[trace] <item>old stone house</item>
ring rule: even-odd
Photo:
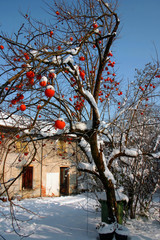
[[[5,189],[7,189],[10,198],[18,197],[23,198],[51,196],[69,195],[77,192],[77,163],[80,156],[77,150],[78,148],[77,141],[75,136],[66,136],[61,137],[57,134],[51,132],[47,136],[48,127],[38,129],[34,130],[32,134],[22,139],[17,133],[21,127],[22,133],[24,130],[24,121],[23,123],[16,117],[16,124],[13,116],[6,119],[1,112],[0,129],[0,134],[1,138],[0,143],[0,195],[5,195],[6,193]]]

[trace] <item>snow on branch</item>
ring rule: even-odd
[[[0,112],[0,125],[2,126],[13,127],[23,129],[27,127],[30,121],[30,119],[23,116],[19,116],[14,114],[10,114],[6,112]]]
[[[89,143],[87,143],[87,142],[83,137],[79,143],[80,148],[83,150],[83,153],[84,151],[88,159],[91,164],[95,162],[94,161],[92,157],[91,150]]]
[[[116,189],[115,193],[116,195],[116,200],[119,201],[123,201],[121,200],[128,202],[129,200],[128,196],[122,192],[124,191],[123,187],[118,188],[120,189]]]
[[[86,96],[89,101],[91,105],[95,110],[97,112],[98,118],[99,120],[100,118],[100,116],[97,104],[93,96],[88,90],[84,90],[84,88],[82,88],[82,91],[85,96]]]
[[[104,154],[102,153],[103,160],[105,169],[104,173],[107,179],[112,181],[113,184],[116,184],[116,182],[113,175],[109,169],[107,165],[107,162]]]
[[[131,149],[126,148],[122,150],[121,151],[118,147],[118,149],[113,149],[112,153],[107,157],[107,165],[110,170],[111,168],[111,166],[114,160],[116,160],[116,159],[121,157],[125,157],[129,158],[130,157],[134,158],[140,156],[138,155],[142,155],[142,152],[138,149],[131,148]]]
[[[53,56],[52,61],[54,64],[61,64],[62,60],[61,56]]]
[[[87,170],[93,172],[95,172],[95,165],[92,163],[93,164],[87,163],[82,162],[78,164],[78,168],[82,170]]]
[[[153,150],[155,151],[160,144],[160,135],[158,135],[157,138],[155,145]]]
[[[118,149],[113,149],[113,150],[109,156],[108,158],[107,156],[107,166],[113,158],[114,160],[116,156],[119,156],[120,152],[120,150]]]
[[[80,49],[80,47],[76,47],[75,49],[70,49],[65,52],[68,53],[72,55],[77,55]]]
[[[133,148],[129,149],[126,148],[124,151],[125,155],[131,157],[137,157],[137,156],[142,154],[142,152],[138,149]]]
[[[89,163],[84,162],[80,162],[78,165],[78,169],[81,171],[84,171],[95,175],[99,177],[98,173],[96,171],[96,166],[94,162],[92,157],[91,150],[90,146],[84,138],[82,138],[79,144],[79,145],[82,150],[86,155],[88,159]]]
[[[63,63],[67,63],[66,64],[70,62],[70,63],[74,64],[74,60],[72,55],[70,55],[66,57],[63,61]]]
[[[156,153],[152,153],[151,156],[158,159],[159,158],[160,160],[160,152]]]

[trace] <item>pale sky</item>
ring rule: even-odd
[[[119,0],[119,16],[121,23],[120,27],[121,31],[119,38],[114,44],[113,51],[116,58],[117,67],[119,72],[119,76],[128,79],[132,80],[134,75],[134,68],[143,68],[144,64],[147,63],[156,57],[155,46],[159,55],[160,55],[160,27],[159,25],[160,21],[159,17],[160,13],[160,0]],[[24,20],[19,11],[25,13],[29,12],[32,17],[41,20],[47,19],[46,13],[44,10],[46,7],[44,3],[45,1],[49,3],[53,1],[51,0],[0,0],[1,3],[0,8],[0,31],[5,31],[9,33],[12,33],[19,29]]]

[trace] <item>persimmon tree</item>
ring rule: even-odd
[[[132,146],[130,143],[129,138],[132,128],[136,123],[134,118],[135,114],[139,114],[143,117],[146,108],[142,107],[146,102],[151,103],[155,100],[159,89],[159,80],[160,74],[158,60],[156,63],[150,64],[146,71],[139,77],[137,76],[131,87],[125,83],[122,83],[116,75],[115,58],[112,49],[113,44],[116,39],[118,32],[120,21],[116,12],[117,2],[112,0],[106,3],[102,0],[78,0],[72,4],[65,4],[60,1],[55,1],[53,6],[48,6],[50,14],[53,22],[47,25],[38,21],[33,21],[28,14],[24,15],[27,23],[20,28],[17,34],[10,38],[4,33],[0,35],[1,77],[0,95],[1,111],[8,110],[10,115],[15,114],[29,118],[30,122],[26,128],[28,134],[33,130],[39,118],[53,124],[56,128],[61,129],[61,134],[75,134],[79,139],[79,145],[86,156],[88,163],[81,162],[78,167],[79,170],[87,172],[98,178],[101,182],[106,193],[109,214],[108,219],[111,222],[118,221],[117,205],[115,192],[116,184],[112,167],[113,163],[122,157],[135,157],[135,156],[151,154],[152,150],[143,152],[138,147],[131,151]],[[104,150],[107,144],[109,149],[106,155]]]

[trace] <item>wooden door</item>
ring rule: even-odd
[[[69,171],[68,167],[60,167],[60,195],[68,195],[69,193]]]
[[[33,168],[32,166],[28,166],[23,168],[22,183],[22,188],[25,189],[32,189],[33,187]]]

